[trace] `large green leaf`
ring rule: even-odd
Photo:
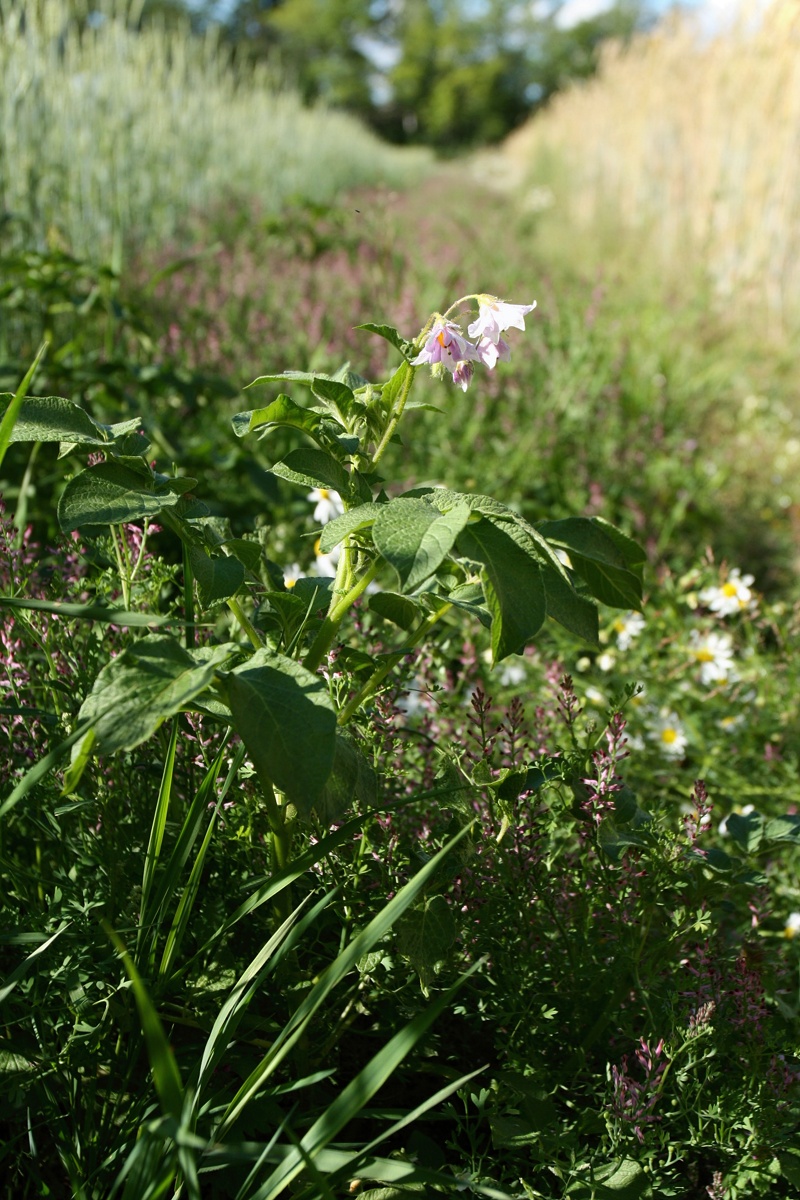
[[[375,503],[365,503],[351,509],[330,521],[325,525],[320,538],[320,552],[326,554],[350,534],[373,524],[378,514],[383,506]]]
[[[98,423],[82,408],[66,398],[55,396],[45,397],[27,397],[23,401],[10,437],[10,442],[65,442],[74,445],[109,446],[141,428],[141,421],[138,417],[111,425]],[[12,398],[9,394],[1,394],[0,399],[0,415],[6,412]]]
[[[542,574],[545,590],[548,615],[582,640],[594,646],[599,645],[599,629],[598,612],[595,605],[579,595],[562,576],[559,572],[543,565]]]
[[[68,483],[58,503],[58,517],[61,528],[66,534],[87,525],[117,524],[157,516],[163,509],[178,506],[187,480],[177,480],[163,483],[138,471],[131,466],[112,461],[98,464],[83,471]]]
[[[544,582],[535,547],[524,531],[511,520],[494,521],[482,516],[479,520],[466,526],[459,536],[457,545],[460,553],[484,565],[482,576],[487,606],[492,615],[492,650],[495,663],[511,654],[521,653],[543,624],[547,614]]]
[[[286,457],[271,468],[273,474],[288,481],[312,488],[320,488],[333,490],[345,495],[349,488],[349,476],[342,466],[333,456],[322,450],[311,448],[299,448],[289,453]]]
[[[78,714],[78,721],[92,720],[92,727],[85,736],[93,739],[92,751],[104,753],[133,748],[148,738],[166,718],[181,710],[210,684],[217,669],[239,651],[233,643],[198,649],[190,653],[170,636],[149,634],[108,663],[97,677]],[[81,740],[72,750],[72,763],[78,765],[83,757]],[[79,779],[70,776],[70,786],[73,790]]]
[[[236,729],[242,738],[256,767],[293,801],[300,815],[307,816],[321,794],[331,772],[335,751],[336,717],[324,680],[293,660],[264,648],[256,652],[247,663],[233,671],[226,679],[226,690]]]
[[[403,592],[412,592],[433,575],[452,549],[456,539],[471,517],[469,507],[457,499],[447,512],[441,512],[426,500],[400,497],[382,506],[373,526],[373,538],[376,548],[397,572]]]
[[[353,387],[366,382],[361,377],[350,371],[347,364],[333,376],[322,373],[306,372],[290,370],[261,376],[247,386],[251,387],[265,383],[278,382],[302,383],[309,387],[316,396],[333,404],[343,412],[347,413],[353,401]]]
[[[377,799],[377,776],[374,768],[367,758],[356,739],[348,732],[338,732],[336,736],[333,766],[322,795],[316,805],[317,815],[323,825],[327,826],[339,820],[346,810],[355,806],[357,811],[363,812],[374,805]]]
[[[419,976],[423,989],[427,989],[434,980],[438,970],[445,961],[455,940],[456,928],[452,912],[447,900],[442,895],[434,895],[427,898],[422,908],[408,911],[401,919],[397,927],[398,949],[401,955],[407,958]]]
[[[605,522],[595,518],[568,518],[563,520],[539,523],[536,528],[547,540],[567,551],[575,571],[586,583],[592,594],[599,600],[613,607],[640,609],[642,601],[642,563],[645,557],[637,544]]]
[[[265,429],[270,426],[286,426],[300,429],[313,437],[317,430],[321,419],[318,412],[298,405],[287,395],[281,394],[270,404],[262,408],[235,414],[231,421],[235,436],[242,437],[256,429]]]
[[[244,583],[245,569],[243,565],[237,558],[224,555],[209,555],[201,547],[192,545],[189,550],[191,568],[199,590],[201,605],[206,608],[235,594]]]

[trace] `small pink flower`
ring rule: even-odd
[[[499,343],[501,333],[512,327],[524,331],[525,327],[524,317],[536,307],[536,301],[529,305],[516,305],[507,303],[492,295],[483,294],[477,297],[479,305],[479,316],[468,328],[469,337],[484,338],[495,344]]]
[[[474,373],[474,367],[471,361],[462,361],[457,364],[456,369],[453,374],[453,382],[462,387],[463,392],[466,392],[470,382]]]
[[[476,360],[478,356],[475,346],[465,338],[461,329],[456,323],[442,319],[435,322],[420,353],[411,361],[411,365],[429,364],[433,366],[440,363],[444,366],[455,376],[461,364]],[[463,387],[463,371],[462,376],[458,381]]]
[[[498,360],[509,361],[511,352],[508,344],[500,336],[495,343],[485,336],[477,343],[476,350],[481,363],[489,369],[494,369]]]

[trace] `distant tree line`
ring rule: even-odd
[[[220,24],[236,55],[270,59],[308,103],[320,102],[355,113],[390,140],[399,143],[429,144],[444,152],[497,142],[568,83],[591,76],[597,68],[599,47],[608,38],[625,39],[654,20],[645,0],[618,0],[604,11],[566,25],[558,13],[575,0],[144,0],[143,20],[158,14],[169,19],[187,13],[196,28],[213,21]]]

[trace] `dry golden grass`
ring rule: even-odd
[[[717,296],[747,310],[769,312],[772,324],[786,330],[800,322],[800,0],[774,0],[769,7],[744,5],[736,24],[710,38],[689,17],[671,19],[653,33],[637,37],[628,47],[608,46],[598,78],[566,92],[508,141],[506,152],[533,199],[532,207],[543,207],[543,184],[552,189],[552,210],[559,220],[592,231],[635,233],[636,246],[666,273],[703,271]]]

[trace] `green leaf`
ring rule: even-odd
[[[455,941],[456,927],[450,906],[442,895],[435,895],[427,899],[422,909],[409,911],[401,919],[397,927],[398,949],[401,955],[408,960],[419,975],[423,987],[428,987],[434,979]]]
[[[585,581],[593,596],[612,607],[640,609],[642,601],[641,564],[645,556],[636,544],[597,518],[568,518],[564,520],[538,523],[537,530],[549,541],[567,550],[576,573]]]
[[[11,434],[10,442],[62,442],[72,446],[81,445],[112,447],[124,441],[131,434],[136,434],[142,425],[138,417],[111,425],[98,423],[80,406],[63,397],[51,396],[47,397],[28,397],[23,400],[18,417]],[[11,398],[7,393],[0,396],[0,412],[7,412]]]
[[[470,518],[470,510],[466,505],[457,501],[447,512],[442,513],[425,500],[401,497],[382,506],[373,526],[373,538],[376,548],[397,572],[403,591],[412,592],[433,575],[452,549],[456,539]]]
[[[580,639],[593,646],[599,646],[599,620],[596,606],[578,594],[563,577],[549,566],[542,565],[542,576],[545,590],[548,615]]]
[[[439,609],[443,602],[448,602],[461,609],[468,612],[478,619],[482,625],[488,628],[491,624],[492,617],[487,607],[483,586],[477,583],[458,584],[452,591],[441,594],[433,592],[423,594],[422,598],[434,611]]]
[[[786,815],[767,820],[764,826],[763,834],[765,841],[800,841],[800,816],[794,815]]]
[[[404,356],[409,355],[413,348],[413,343],[402,337],[396,328],[386,324],[368,322],[355,326],[355,328],[376,334],[389,342]]]
[[[244,538],[226,538],[223,546],[250,571],[256,572],[261,565],[262,549],[261,544],[257,541]]]
[[[317,377],[312,385],[312,392],[319,398],[333,404],[342,414],[346,416],[353,404],[355,398],[352,389],[343,382],[337,380]]]
[[[192,572],[197,583],[202,607],[206,609],[216,602],[222,601],[235,594],[244,583],[245,569],[243,565],[237,558],[224,555],[209,555],[200,546],[190,545],[189,554]]]
[[[509,655],[521,653],[543,624],[547,614],[545,591],[541,568],[534,548],[526,533],[510,520],[494,521],[482,516],[477,522],[467,525],[459,536],[457,546],[461,554],[484,565],[482,576],[487,605],[492,615],[492,643],[493,661],[497,662]]]
[[[290,798],[302,816],[308,816],[319,798],[331,772],[335,754],[336,716],[324,680],[293,660],[263,648],[256,652],[246,664],[235,669],[225,680],[227,695],[237,731],[241,736],[256,767]]]
[[[733,859],[724,851],[716,847],[710,847],[702,853],[702,856],[698,855],[698,860],[704,865],[706,865],[714,871],[720,873],[726,873],[733,870],[735,864]]]
[[[794,1188],[800,1189],[800,1152],[793,1149],[784,1149],[778,1152],[778,1158],[782,1175],[791,1183]]]
[[[332,770],[321,796],[315,805],[317,815],[323,826],[328,826],[339,820],[344,812],[353,806],[362,812],[374,805],[377,799],[377,776],[375,770],[364,754],[355,738],[350,733],[337,733]]]
[[[117,625],[123,627],[146,627],[170,624],[178,625],[182,623],[181,619],[173,616],[161,616],[149,613],[131,612],[98,604],[83,604],[37,600],[18,597],[0,597],[0,607],[7,607],[13,609],[26,609],[47,612],[71,619],[82,619]]]
[[[156,490],[155,481],[151,477],[149,481],[138,472],[125,465],[113,461],[98,464],[83,471],[68,483],[58,503],[58,518],[62,530],[67,533],[87,525],[100,525],[124,523],[157,516],[163,509],[175,507],[181,498],[179,490],[170,488]]]
[[[369,608],[382,617],[392,622],[405,631],[410,631],[418,621],[421,615],[421,610],[418,604],[408,598],[392,592],[382,591],[369,597]]]
[[[166,718],[179,711],[211,683],[219,666],[239,650],[231,643],[190,653],[172,638],[162,635],[148,635],[110,661],[96,678],[91,692],[84,701],[78,715],[80,721],[91,720],[95,752],[106,754],[122,749],[132,749],[148,738]],[[78,762],[82,754],[80,742],[72,751],[72,763]]]
[[[288,370],[283,372],[267,374],[260,376],[246,386],[248,388],[267,383],[278,382],[293,382],[305,384],[310,387],[318,379],[331,379],[329,375],[324,374],[320,375],[310,372]]]
[[[353,388],[365,384],[366,380],[349,370],[349,365],[345,364],[334,376],[323,373],[306,372],[289,370],[284,372],[264,375],[259,377],[247,386],[251,387],[267,383],[280,382],[302,383],[309,387],[317,397],[335,405],[343,413],[348,412],[354,401]]]
[[[349,476],[343,467],[333,456],[322,450],[311,448],[299,448],[289,453],[286,457],[271,468],[273,475],[310,488],[321,488],[336,491],[345,496],[349,489]]]
[[[287,395],[281,394],[270,404],[265,407],[236,414],[232,417],[232,426],[236,437],[242,437],[258,428],[285,426],[300,429],[314,438],[320,422],[320,415],[315,411],[299,406]]]
[[[746,853],[751,853],[759,848],[765,829],[765,824],[763,816],[757,812],[746,814],[731,813],[728,817],[726,823],[727,832],[738,846]]]
[[[336,517],[325,525],[320,536],[320,552],[326,554],[349,535],[373,524],[383,506],[372,502],[359,505]]]

